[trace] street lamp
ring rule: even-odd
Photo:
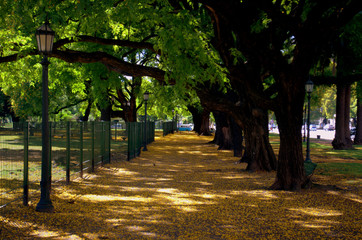
[[[307,82],[305,84],[305,89],[308,95],[308,103],[307,122],[307,141],[306,158],[304,164],[304,165],[306,176],[308,176],[312,174],[316,166],[316,164],[311,162],[310,155],[310,104],[311,94],[313,91],[314,84],[313,83],[310,78],[309,78]]]
[[[144,131],[144,146],[143,151],[147,151],[147,133],[146,135],[147,131],[147,102],[149,98],[149,93],[147,90],[144,94],[145,110],[145,114]]]
[[[48,66],[50,63],[48,60],[47,55],[51,53],[52,51],[55,32],[50,28],[48,20],[47,22],[37,29],[36,36],[38,47],[39,52],[43,54],[42,67],[42,164],[41,183],[40,181],[41,189],[41,197],[39,202],[36,207],[36,211],[43,212],[53,212],[54,210],[50,197],[51,179],[49,155],[50,148],[49,139],[49,127],[48,104],[49,106],[48,97]]]
[[[174,133],[175,129],[175,115],[174,114],[175,110],[173,108],[172,110],[172,135]]]

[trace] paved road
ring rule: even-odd
[[[335,135],[335,131],[328,131],[322,130],[318,130],[316,131],[310,131],[310,137],[313,138],[317,138],[317,135],[320,135],[320,138],[323,139],[329,140],[333,140]],[[278,129],[273,129],[274,130],[270,132],[272,133],[279,133]],[[302,137],[304,133],[302,130]],[[307,131],[306,134],[307,136]]]

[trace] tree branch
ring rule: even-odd
[[[70,107],[75,106],[82,102],[88,101],[88,98],[84,98],[86,99],[82,99],[77,101],[73,103],[60,108],[59,109],[52,112],[50,113],[53,114],[57,114],[61,111]]]
[[[58,49],[63,46],[67,44],[79,42],[85,42],[96,43],[102,45],[114,45],[139,49],[148,49],[156,53],[157,53],[153,47],[153,44],[146,42],[145,41],[155,36],[152,36],[154,35],[146,37],[143,41],[137,42],[126,40],[106,39],[102,38],[83,35],[69,39],[61,39],[55,42],[53,47],[54,49]]]
[[[165,71],[159,69],[154,67],[142,66],[135,64],[128,63],[109,54],[102,52],[96,51],[98,52],[84,52],[68,50],[64,51],[54,50],[50,56],[72,63],[76,62],[83,63],[92,63],[99,62],[105,65],[111,70],[123,75],[138,77],[146,76],[154,78],[159,81],[163,83],[165,79]]]

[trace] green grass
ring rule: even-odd
[[[330,142],[328,141],[324,141],[323,143],[317,142],[313,142],[313,138],[310,144],[311,152],[311,156],[316,155],[314,156],[322,157],[326,156],[338,158],[350,159],[361,160],[362,162],[362,146],[360,145],[354,145],[354,149],[350,150],[334,150]],[[275,134],[270,134],[270,142],[272,146],[276,153],[277,155],[278,151],[279,147],[279,135]],[[303,143],[303,150],[304,152],[306,148],[306,144],[304,141]]]
[[[323,160],[323,162],[319,162],[316,169],[316,173],[323,175],[333,176],[334,175],[345,175],[353,177],[362,177],[362,146],[355,145],[353,150],[334,150],[332,146],[330,141],[323,141],[313,142],[317,140],[312,139],[310,144],[311,152],[311,160],[316,159]],[[278,154],[280,142],[279,139],[279,135],[275,134],[270,134],[270,142],[276,154]],[[306,148],[306,144],[307,143],[303,142],[303,154],[305,154]]]
[[[329,163],[319,163],[317,167],[317,170],[318,174],[330,176],[335,175],[341,174],[356,177],[362,177],[362,163],[340,163],[333,162]]]

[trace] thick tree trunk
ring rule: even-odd
[[[253,109],[251,116],[243,119],[244,130],[245,146],[245,153],[241,161],[248,163],[247,170],[252,171],[267,171],[276,170],[277,166],[276,158],[273,150],[270,144],[269,140],[267,112],[260,109]]]
[[[358,97],[357,104],[357,119],[356,134],[354,140],[354,144],[358,145],[362,145],[362,100],[359,98]]]
[[[241,127],[237,125],[235,121],[230,116],[230,122],[232,137],[233,148],[235,157],[242,157],[242,150],[244,149],[242,144],[243,142],[243,135]]]
[[[130,106],[125,109],[125,121],[128,122],[137,122],[137,113],[136,102],[135,98],[132,97],[130,101]]]
[[[337,86],[337,93],[336,116],[336,126],[335,137],[332,142],[333,148],[337,150],[352,149],[353,147],[353,143],[350,136],[349,122],[350,114],[350,102],[351,86],[340,82]]]
[[[232,139],[232,135],[228,119],[226,114],[221,112],[213,111],[215,112],[213,112],[216,123],[216,130],[214,140],[210,142],[215,144],[219,146],[218,150],[228,150],[232,149],[232,144],[233,146]]]
[[[201,123],[200,128],[198,133],[199,135],[210,136],[212,135],[210,131],[210,126],[209,128],[210,122],[210,111],[209,111],[204,108],[201,115]]]
[[[211,136],[209,125],[209,123],[210,111],[209,111],[200,105],[201,106],[188,106],[188,110],[189,110],[193,117],[194,128],[193,130],[200,135]]]
[[[303,82],[299,79],[293,79],[296,81],[291,81],[292,77],[289,76],[289,84],[294,85],[294,88],[285,85],[286,88],[290,89],[294,89],[294,92],[290,91],[280,91],[281,94],[278,96],[280,103],[279,107],[275,112],[279,130],[280,144],[277,173],[276,179],[274,183],[271,187],[271,189],[286,190],[300,190],[305,184],[307,179],[305,174],[301,130],[303,120],[304,90],[303,92],[304,87]],[[304,76],[301,73],[300,76]]]
[[[280,145],[278,166],[277,173],[276,181],[271,188],[281,190],[300,190],[305,182],[306,178],[305,177],[304,162],[302,150],[302,137],[300,131],[301,129],[300,124],[288,124],[286,120],[284,123],[278,121],[278,123],[280,134]]]
[[[100,109],[101,113],[101,121],[110,121],[111,119],[111,111],[112,111],[111,107],[112,109],[111,105],[107,105],[109,106]]]
[[[192,115],[193,118],[194,128],[193,130],[199,134],[200,132],[202,119],[201,114],[201,109],[200,109],[197,107],[189,105],[187,107],[189,111]]]
[[[268,119],[267,112],[260,109],[253,109],[249,104],[253,101],[250,99],[242,104],[238,107],[234,106],[232,111],[227,107],[221,107],[216,100],[217,93],[212,93],[213,97],[210,98],[210,94],[206,91],[197,92],[200,98],[202,98],[209,109],[214,109],[220,112],[220,115],[214,110],[214,115],[217,125],[217,126],[214,142],[219,145],[219,149],[232,149],[235,143],[238,149],[235,154],[239,155],[242,149],[241,143],[242,141],[241,130],[243,128],[245,144],[245,153],[240,162],[248,162],[247,170],[252,171],[267,171],[276,170],[276,158],[269,141],[268,126]],[[230,120],[227,119],[226,114],[230,114],[235,122],[239,126],[240,134],[233,135],[230,128]],[[233,137],[241,138],[233,142]]]
[[[218,111],[213,111],[213,114],[215,121],[216,126],[216,130],[214,135],[214,139],[208,143],[213,144],[219,145],[219,144],[221,140],[222,136],[221,127],[222,129],[221,122],[222,117],[224,114]]]

